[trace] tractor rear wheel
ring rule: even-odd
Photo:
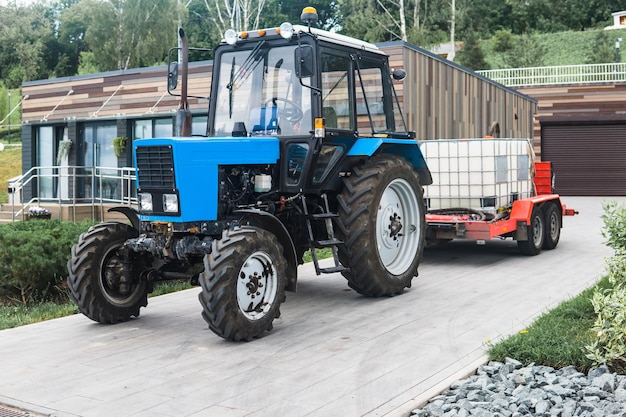
[[[538,207],[534,207],[531,213],[530,224],[528,227],[528,239],[524,241],[518,240],[517,242],[520,252],[525,255],[533,256],[539,254],[541,250],[546,232],[545,227],[545,221],[542,210]]]
[[[67,265],[69,274],[67,281],[70,292],[70,296],[84,315],[97,322],[110,324],[127,321],[132,317],[138,317],[141,307],[147,306],[148,285],[139,278],[140,270],[135,263],[130,278],[124,276],[124,269],[128,267],[123,264],[127,261],[120,255],[119,250],[127,239],[138,236],[138,231],[129,225],[111,222],[98,224],[92,227],[80,236],[78,243],[72,247],[70,260]]]
[[[423,194],[418,175],[409,163],[401,157],[390,155],[380,155],[372,158],[360,166],[354,168],[350,176],[344,179],[344,189],[338,197],[339,227],[337,235],[345,243],[339,247],[339,257],[342,264],[350,269],[341,273],[348,281],[349,286],[361,294],[374,297],[395,295],[402,292],[406,287],[410,287],[421,260],[425,243],[425,209],[423,199]]]
[[[249,341],[262,336],[264,332],[272,329],[274,319],[280,316],[280,305],[285,300],[286,272],[286,263],[281,245],[272,233],[255,227],[246,227],[224,231],[221,239],[213,240],[211,253],[204,257],[204,271],[199,278],[202,291],[199,295],[199,300],[203,308],[203,316],[212,331],[223,338],[234,341]]]

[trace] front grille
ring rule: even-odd
[[[160,188],[175,189],[173,153],[171,146],[138,146],[136,149],[137,167],[138,183],[141,188]]]

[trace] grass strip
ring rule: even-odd
[[[552,310],[539,317],[532,325],[516,334],[490,347],[488,353],[490,360],[501,361],[508,357],[518,360],[527,365],[531,363],[558,368],[573,365],[580,371],[586,373],[592,366],[591,361],[585,357],[584,347],[592,342],[593,336],[590,330],[594,323],[596,316],[591,301],[595,288],[610,288],[608,278],[604,278],[593,287],[586,290],[576,297],[562,303]]]

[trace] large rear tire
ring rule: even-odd
[[[339,226],[337,236],[346,243],[339,247],[340,262],[351,269],[342,273],[347,280],[350,287],[361,294],[374,297],[395,295],[410,287],[422,257],[425,244],[425,210],[422,189],[418,175],[409,163],[401,157],[390,155],[380,155],[372,158],[359,167],[354,168],[351,175],[344,180],[344,189],[338,198]]]
[[[219,336],[232,341],[249,341],[262,335],[273,328],[273,320],[280,316],[280,305],[285,300],[286,272],[286,263],[281,245],[272,233],[255,227],[247,227],[224,231],[221,239],[215,240],[212,244],[212,252],[204,257],[204,270],[199,279],[202,290],[198,297],[203,309],[202,315],[209,325],[210,329]]]
[[[70,260],[67,265],[69,274],[67,281],[70,292],[70,296],[84,315],[97,322],[110,324],[127,321],[132,317],[138,317],[140,313],[140,308],[147,306],[147,283],[139,279],[139,272],[135,265],[130,282],[123,276],[124,262],[118,251],[127,239],[138,236],[138,231],[129,225],[118,223],[102,223],[92,227],[80,236],[78,243],[72,247]]]
[[[524,241],[517,240],[518,248],[522,254],[532,256],[539,254],[541,251],[544,240],[544,236],[546,232],[545,221],[542,211],[539,207],[534,207],[531,214],[530,223],[528,230],[528,239]]]

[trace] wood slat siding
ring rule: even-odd
[[[390,68],[403,67],[407,72],[407,76],[401,88],[395,87],[402,98],[409,128],[416,131],[418,140],[481,137],[487,134],[492,122],[499,121],[502,137],[531,138],[533,133],[533,117],[536,110],[536,103],[533,99],[478,75],[429,52],[404,42],[391,42],[378,45],[390,56]]]
[[[418,140],[429,139],[480,137],[485,135],[493,121],[499,121],[503,137],[531,137],[535,105],[533,100],[475,74],[431,53],[404,42],[389,42],[378,46],[390,56],[390,68],[403,68],[409,73],[404,82],[396,82],[395,86],[410,130],[416,130]],[[97,118],[128,117],[145,115],[161,99],[153,114],[165,115],[178,108],[178,99],[166,93],[166,66],[125,71],[118,71],[88,76],[72,77],[25,83],[22,94],[30,96],[23,104],[23,122],[38,123],[46,116],[48,122],[68,120],[93,120],[97,111]],[[206,61],[190,67],[190,84],[195,95],[209,95],[212,62]],[[191,98],[189,102],[192,111],[206,111],[208,101]],[[71,89],[74,93],[63,98]],[[110,101],[101,109],[110,96]],[[123,87],[113,94],[121,84]],[[205,86],[200,92],[198,86]]]
[[[166,93],[166,78],[167,68],[164,66],[126,71],[118,71],[101,74],[56,79],[24,83],[22,90],[23,95],[29,97],[22,103],[22,118],[24,123],[39,123],[47,116],[47,122],[94,119],[94,112],[100,118],[141,116],[149,113],[155,104],[161,99],[157,107],[152,110],[153,115],[167,115],[178,107],[178,99]],[[194,95],[209,96],[212,65],[209,61],[197,64],[190,68],[190,82],[194,87]],[[206,99],[189,98],[190,110],[206,110],[208,104]],[[74,93],[67,95],[70,90]],[[102,107],[107,100],[106,106]]]
[[[626,83],[613,83],[609,84],[558,86],[520,87],[516,90],[537,100],[537,112],[532,132],[538,156],[541,156],[542,121],[549,121],[555,118],[564,120],[569,118],[574,120],[583,118],[586,120],[623,119],[626,124]]]

